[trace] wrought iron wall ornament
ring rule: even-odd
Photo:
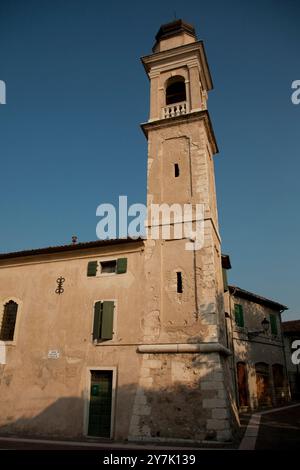
[[[61,275],[61,277],[59,277],[56,281],[58,285],[58,286],[55,291],[55,293],[60,294],[61,294],[65,291],[64,290],[62,286],[65,281],[65,277],[64,279]]]

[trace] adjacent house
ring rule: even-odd
[[[252,409],[281,405],[287,402],[290,398],[286,369],[283,338],[281,324],[281,314],[287,307],[274,301],[235,286],[229,285],[225,297],[225,310],[228,340],[228,344],[233,353],[233,367],[237,401],[238,406],[241,411]]]

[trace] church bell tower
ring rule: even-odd
[[[227,440],[231,438],[234,419],[230,373],[228,361],[230,351],[226,342],[221,259],[221,242],[219,234],[213,158],[218,150],[207,107],[208,93],[213,87],[203,43],[198,41],[193,26],[179,19],[161,26],[158,32],[152,54],[141,58],[150,82],[150,113],[148,121],[141,126],[148,141],[148,174],[147,197],[148,210],[152,204],[202,205],[203,211],[203,242],[200,248],[186,249],[188,240],[185,236],[145,240],[145,308],[141,318],[142,344],[137,348],[142,358],[139,392],[136,397],[134,416],[130,430],[131,438],[173,438],[198,440],[209,439]],[[193,208],[193,218],[197,217]]]

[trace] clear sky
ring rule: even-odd
[[[81,241],[96,240],[96,206],[106,202],[117,204],[118,195],[128,195],[130,203],[145,202],[147,143],[138,125],[148,119],[149,83],[138,57],[150,53],[159,25],[174,20],[174,15],[194,24],[199,38],[204,41],[215,89],[210,92],[208,105],[220,152],[215,158],[219,219],[224,252],[230,254],[233,268],[230,272],[230,282],[288,305],[290,309],[284,320],[300,318],[299,252],[300,224],[299,217],[300,185],[299,181],[300,107],[291,103],[291,83],[300,78],[300,0],[184,0],[121,1],[79,0],[0,0],[0,79],[7,83],[7,105],[0,105],[0,156],[1,160],[0,211],[1,218],[0,251],[5,252],[68,243],[74,233]]]

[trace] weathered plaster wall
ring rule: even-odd
[[[140,322],[144,306],[143,301],[144,275],[143,244],[137,244],[135,251],[131,244],[129,252],[109,252],[104,249],[87,254],[48,256],[44,259],[34,259],[16,263],[6,262],[7,266],[0,266],[0,301],[2,306],[9,299],[14,299],[19,305],[14,341],[6,344],[6,365],[0,365],[0,432],[8,432],[37,433],[46,435],[79,436],[83,434],[85,402],[90,394],[87,388],[87,369],[95,367],[117,367],[118,390],[116,406],[116,424],[115,435],[125,438],[128,434],[128,428],[131,415],[130,401],[134,396],[134,384],[138,381],[141,358],[136,354],[136,344],[141,341],[142,333]],[[116,300],[114,335],[113,339],[95,346],[92,341],[93,317],[93,308],[95,300]],[[113,259],[125,255],[128,259],[128,268],[125,274],[97,277],[86,277],[87,261]],[[60,276],[65,277],[64,293],[59,295],[54,292],[57,286],[56,279]],[[50,350],[59,351],[59,358],[54,360],[47,357]],[[124,399],[128,405],[124,408]]]
[[[227,320],[230,341],[233,341],[234,353],[234,371],[236,374],[236,364],[239,362],[245,362],[247,371],[247,381],[249,396],[249,403],[252,409],[258,407],[255,364],[262,362],[267,364],[269,369],[270,388],[270,392],[272,396],[273,405],[280,404],[284,399],[289,401],[289,392],[286,381],[281,397],[276,396],[276,392],[274,388],[274,380],[272,370],[272,365],[279,364],[285,369],[285,362],[281,332],[279,312],[267,306],[233,295],[226,293],[225,298],[226,309],[230,314],[231,318]],[[269,318],[270,314],[276,315],[277,319],[278,335],[272,335],[271,331],[250,337],[248,335],[249,332],[257,331],[262,329],[261,321],[265,318]],[[236,326],[234,315],[234,303],[242,305],[244,314],[244,328]]]
[[[224,387],[224,379],[220,361],[218,354],[202,354],[198,355],[190,354],[144,354],[138,388],[136,393],[130,429],[130,439],[134,440],[151,438],[164,439],[186,439],[199,440],[217,438],[221,440],[230,439],[231,433],[229,419],[227,396]]]

